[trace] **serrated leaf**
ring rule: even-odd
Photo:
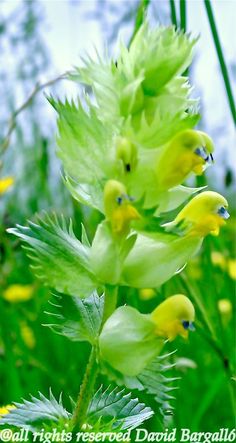
[[[46,312],[55,323],[46,324],[43,326],[48,326],[55,332],[68,338],[73,341],[88,341],[93,345],[96,341],[101,327],[104,303],[104,296],[99,296],[95,291],[91,296],[85,299],[80,299],[77,297],[66,298],[59,295],[54,295],[53,301],[49,302],[53,311],[54,312]]]
[[[64,429],[66,422],[70,419],[71,415],[63,406],[61,396],[60,397],[58,402],[50,390],[49,400],[43,394],[39,393],[39,398],[31,396],[31,401],[25,400],[21,403],[15,402],[16,409],[11,409],[9,413],[3,416],[0,420],[0,424],[3,425],[15,426],[16,427],[28,429],[33,432],[42,428],[42,425],[56,425],[60,424]]]
[[[133,429],[139,426],[153,415],[153,411],[143,403],[139,403],[137,398],[133,399],[130,393],[126,393],[125,389],[121,390],[117,387],[113,389],[109,386],[104,392],[102,385],[94,396],[90,405],[88,413],[88,420],[92,424],[100,418],[102,422],[109,422],[114,418],[113,428],[121,427],[121,429]]]
[[[169,377],[165,374],[176,365],[169,363],[169,358],[174,352],[162,355],[157,357],[150,363],[147,366],[138,376],[134,377],[126,376],[115,370],[107,363],[103,362],[102,370],[109,378],[120,386],[125,386],[129,389],[142,391],[146,391],[147,393],[152,395],[160,406],[160,411],[163,416],[168,415],[173,410],[173,406],[171,404],[171,400],[174,400],[174,396],[170,393],[177,388],[172,384],[180,378],[178,377]]]
[[[92,293],[96,287],[96,283],[95,278],[89,268],[89,248],[81,243],[74,235],[71,220],[68,226],[62,215],[59,219],[55,214],[50,216],[45,214],[43,218],[37,218],[37,224],[29,221],[29,227],[24,227],[17,225],[17,228],[8,229],[8,232],[20,237],[22,241],[28,245],[25,249],[32,262],[32,267],[37,277],[41,279],[45,284],[56,289],[57,291],[76,296],[86,297]]]

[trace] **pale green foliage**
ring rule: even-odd
[[[50,319],[53,323],[47,323],[44,325],[51,328],[55,332],[68,338],[73,341],[89,341],[92,345],[96,343],[100,331],[102,320],[104,300],[104,296],[99,296],[96,292],[84,300],[77,297],[66,298],[59,295],[54,295],[53,299],[49,301],[52,312],[45,312],[49,315]]]
[[[50,390],[49,400],[43,394],[39,393],[39,398],[31,396],[31,401],[23,400],[23,403],[19,403],[15,402],[16,409],[11,409],[9,413],[0,419],[0,425],[8,425],[20,428],[24,428],[34,432],[34,431],[41,430],[44,425],[50,428],[57,427],[58,430],[65,428],[65,424],[69,421],[71,414],[63,407],[61,395],[58,402]]]
[[[94,396],[90,405],[88,412],[88,420],[90,424],[96,423],[98,419],[101,419],[100,423],[113,421],[113,428],[129,429],[133,429],[139,426],[153,415],[153,411],[143,403],[139,403],[138,398],[132,398],[131,393],[126,393],[124,389],[121,390],[117,387],[113,389],[109,387],[103,391],[103,387],[101,386]]]
[[[45,214],[43,218],[37,218],[37,224],[29,221],[29,227],[24,227],[17,225],[17,227],[7,231],[21,238],[24,243],[27,243],[27,253],[33,263],[32,267],[36,275],[46,284],[61,292],[71,295],[86,297],[96,288],[96,280],[89,270],[88,247],[82,244],[74,235],[71,221],[68,227],[63,217],[59,219],[55,214],[50,216]]]

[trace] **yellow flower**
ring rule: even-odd
[[[163,150],[163,152],[158,161],[156,173],[157,175],[158,185],[160,189],[165,190],[173,187],[183,182],[188,176],[192,172],[198,175],[201,175],[208,165],[213,159],[212,155],[213,149],[213,143],[207,134],[200,131],[196,131],[188,129],[177,134]]]
[[[214,266],[219,267],[223,270],[225,270],[226,266],[226,260],[223,254],[217,251],[212,251],[211,256],[211,260]]]
[[[199,257],[195,257],[190,260],[186,269],[188,274],[192,279],[196,280],[200,280],[202,277],[202,270],[200,266]]]
[[[162,225],[167,227],[167,229],[178,228],[187,234],[199,237],[204,237],[209,234],[216,236],[218,236],[221,226],[225,225],[226,221],[224,221],[230,217],[227,211],[228,204],[225,198],[216,192],[210,191],[205,191],[196,196],[181,210],[173,222]]]
[[[22,302],[27,301],[32,298],[34,290],[34,287],[31,285],[27,285],[13,284],[8,287],[3,293],[3,298],[9,302],[12,303]]]
[[[0,417],[9,413],[11,411],[9,410],[16,409],[16,406],[12,405],[8,405],[0,407]]]
[[[228,270],[229,276],[232,278],[230,279],[236,280],[236,259],[229,259],[228,262]]]
[[[29,349],[33,349],[35,346],[36,342],[35,337],[33,331],[25,322],[21,322],[20,326],[21,328],[21,335],[26,345]]]
[[[119,235],[126,235],[129,230],[130,221],[141,218],[138,212],[130,203],[131,200],[127,193],[125,186],[121,183],[117,181],[113,180],[109,180],[105,185],[104,194],[104,205],[106,218],[110,221],[113,233]]]
[[[2,179],[0,179],[0,194],[3,194],[4,193],[13,185],[14,181],[13,177],[9,177],[11,176],[7,177],[6,177]]]
[[[163,302],[152,312],[151,317],[152,321],[156,324],[156,334],[159,336],[168,338],[171,341],[175,339],[178,334],[184,338],[188,338],[188,331],[194,329],[193,323],[195,316],[195,312],[194,307],[190,300],[186,296],[181,294],[177,294],[172,296],[168,298]]]
[[[139,293],[140,297],[140,299],[145,300],[149,300],[155,297],[156,293],[156,291],[154,289],[150,288],[142,288],[144,289],[140,289]]]

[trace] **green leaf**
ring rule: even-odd
[[[164,415],[170,413],[173,408],[169,401],[174,400],[174,396],[169,393],[177,388],[171,384],[180,378],[178,377],[167,377],[165,374],[166,372],[175,366],[175,364],[170,364],[168,360],[171,355],[177,351],[156,357],[144,370],[137,378],[139,385],[138,389],[146,390],[149,394],[154,395],[155,400],[160,404],[161,411]],[[142,388],[139,388],[141,384]]]
[[[107,175],[106,168],[109,168],[107,153],[111,147],[112,139],[117,130],[111,123],[107,124],[102,123],[99,117],[100,110],[91,105],[87,98],[87,110],[85,110],[81,103],[67,102],[63,103],[50,97],[49,100],[58,113],[58,126],[59,134],[57,142],[58,144],[58,155],[61,159],[66,173],[68,175],[82,184],[87,183],[91,184],[103,182]]]
[[[31,401],[23,400],[23,403],[19,403],[15,402],[16,409],[11,409],[9,413],[3,416],[0,420],[0,424],[3,425],[15,426],[16,427],[28,429],[33,432],[41,429],[45,425],[50,426],[57,425],[57,430],[59,425],[63,429],[70,418],[71,414],[63,407],[62,402],[61,395],[58,402],[51,392],[48,400],[43,394],[39,393],[39,398],[31,396]]]
[[[121,429],[133,429],[139,426],[153,415],[153,411],[143,403],[139,403],[137,398],[133,399],[130,393],[126,393],[125,389],[121,390],[117,387],[113,389],[109,386],[104,392],[102,385],[94,396],[90,405],[88,413],[88,421],[92,424],[99,419],[103,422],[110,422],[113,418],[113,428],[121,427]]]
[[[180,377],[171,377],[166,374],[177,364],[169,364],[169,357],[177,351],[175,351],[154,358],[138,376],[126,376],[115,370],[107,363],[103,362],[102,368],[102,372],[106,374],[109,379],[120,386],[126,386],[126,388],[134,390],[144,391],[153,396],[156,401],[160,406],[160,411],[162,415],[171,415],[173,410],[172,401],[174,398],[171,391],[177,389],[175,383]]]
[[[45,214],[43,218],[36,217],[37,224],[29,221],[29,227],[24,227],[17,225],[17,228],[8,229],[8,232],[20,237],[29,246],[25,248],[32,262],[32,268],[38,278],[40,278],[45,284],[54,288],[58,291],[71,295],[85,297],[89,295],[95,290],[96,286],[95,276],[90,272],[89,263],[89,248],[81,243],[74,235],[71,220],[68,226],[63,217],[58,218],[55,214],[49,215]]]
[[[54,295],[53,301],[48,301],[53,308],[53,312],[45,312],[57,323],[48,323],[44,325],[49,327],[55,332],[68,338],[73,341],[89,341],[92,345],[96,343],[99,333],[101,327],[104,303],[104,296],[99,296],[95,291],[91,296],[83,300],[76,297],[67,298],[59,295]]]

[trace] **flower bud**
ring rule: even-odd
[[[119,137],[117,141],[117,145],[116,150],[117,148],[116,154],[118,159],[122,160],[125,174],[126,173],[133,172],[137,164],[137,148],[134,143],[133,143],[128,139],[123,137]]]
[[[115,180],[110,180],[105,184],[104,195],[104,204],[106,219],[110,222],[112,231],[114,235],[119,236],[124,236],[128,234],[131,221],[140,218],[139,214],[135,207],[130,204],[131,199],[127,194],[125,186],[121,183]]]

